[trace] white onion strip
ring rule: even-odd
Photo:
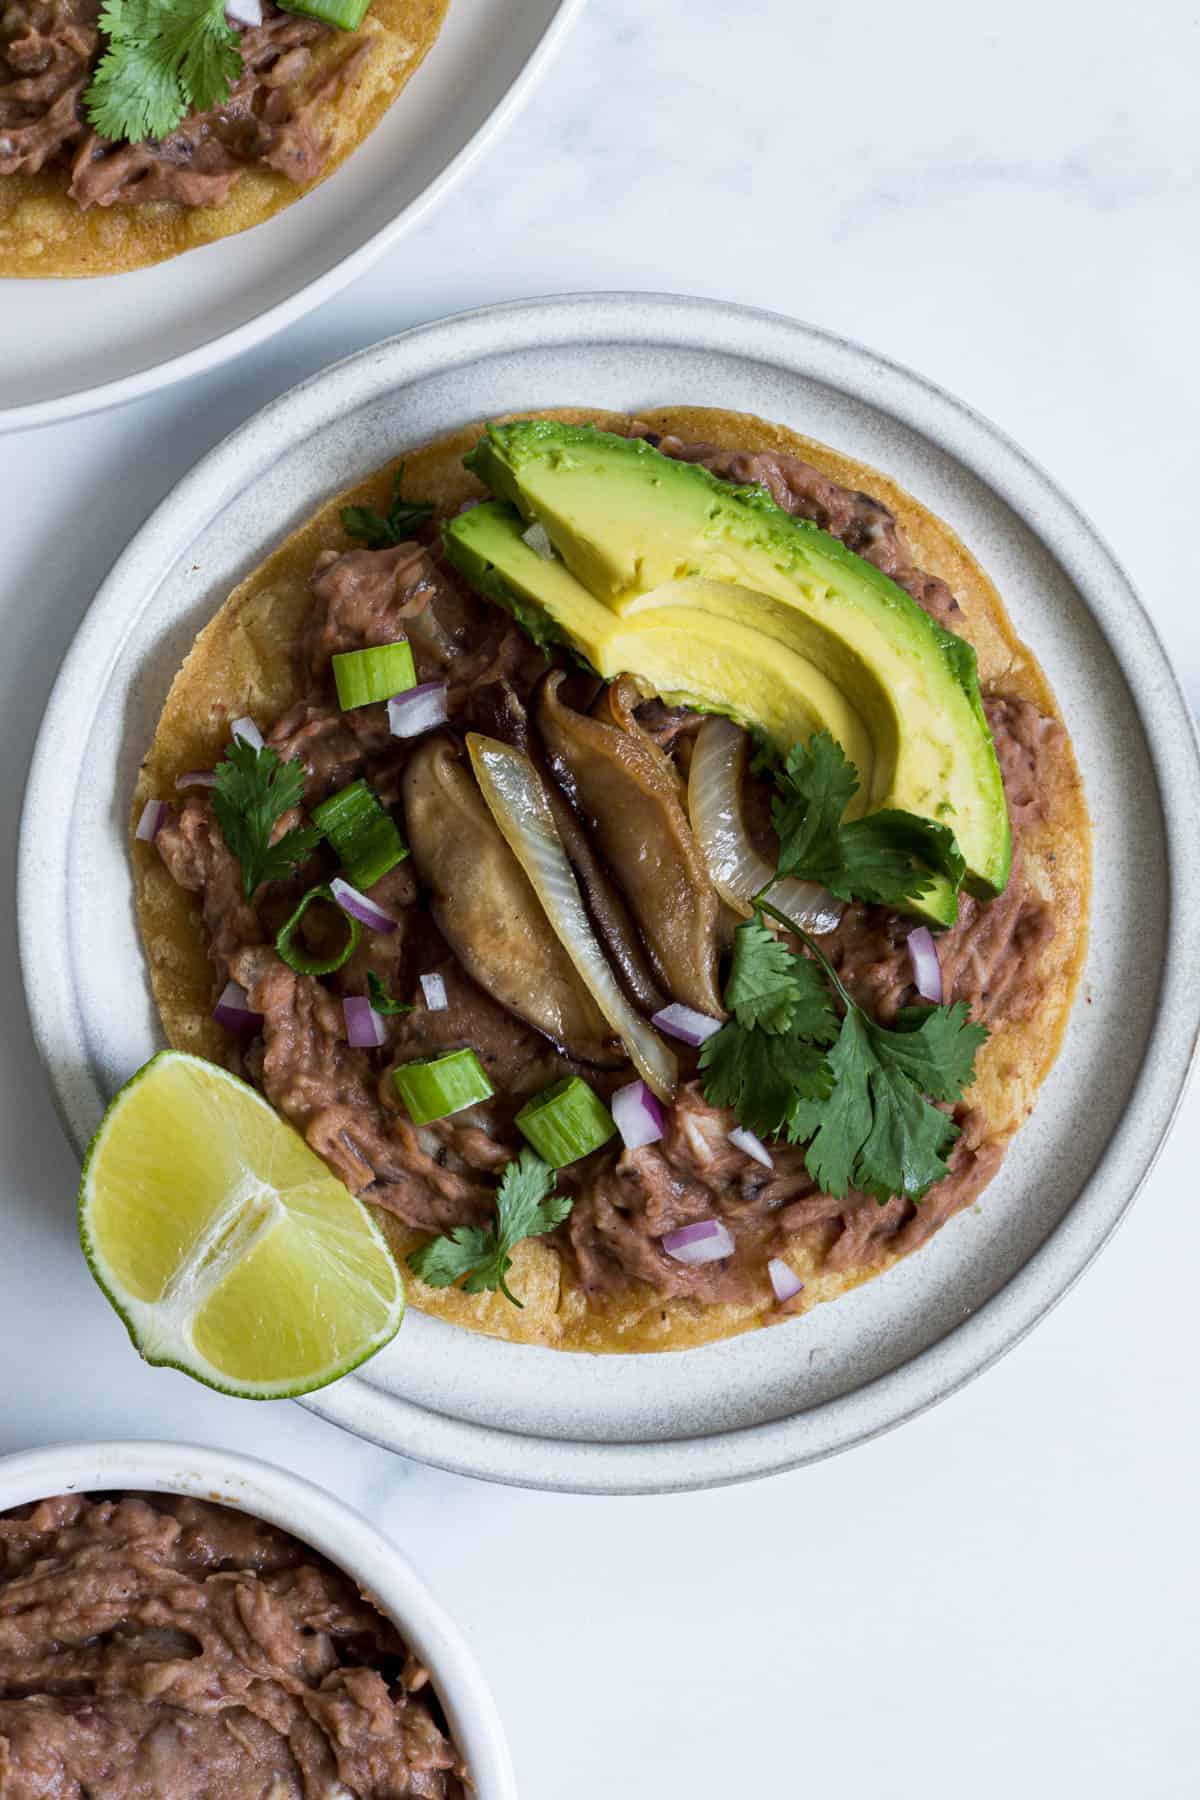
[[[689,774],[688,801],[690,821],[715,887],[723,899],[744,917],[751,916],[753,897],[772,881],[774,871],[753,847],[746,832],[741,805],[741,783],[747,744],[747,734],[729,719],[714,715],[707,717],[696,737]],[[842,916],[843,904],[817,884],[785,879],[774,886],[770,901],[811,934],[822,935],[835,929]]]
[[[255,721],[250,716],[243,716],[234,720],[231,725],[231,736],[244,742],[256,751],[264,748],[264,739]]]
[[[677,1062],[672,1052],[632,1007],[619,984],[592,929],[577,884],[552,815],[542,781],[527,755],[499,741],[472,733],[466,738],[469,755],[485,803],[532,884],[549,922],[607,1022],[619,1034],[639,1073],[660,1099],[673,1099],[677,1084]]]
[[[915,984],[920,997],[939,1005],[943,1002],[943,978],[935,941],[929,928],[922,926],[910,932],[907,939],[907,946]]]
[[[774,1169],[774,1163],[770,1152],[760,1138],[750,1131],[742,1127],[731,1129],[728,1135],[730,1143],[768,1169]]]
[[[225,0],[224,10],[227,19],[239,25],[254,28],[261,27],[263,20],[261,0]]]

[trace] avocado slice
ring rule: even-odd
[[[953,828],[967,865],[967,887],[985,898],[1002,891],[1009,874],[1011,843],[1002,779],[980,697],[974,652],[966,642],[944,631],[897,585],[830,535],[781,511],[761,490],[722,484],[701,467],[669,459],[643,441],[552,421],[533,420],[493,427],[465,461],[506,505],[479,505],[450,522],[444,533],[449,556],[473,584],[513,608],[536,606],[603,677],[628,671],[661,695],[724,712],[765,733],[781,752],[826,725],[859,770],[855,811],[901,808]],[[940,924],[954,920],[954,896],[947,883],[918,908]],[[540,522],[557,554],[548,559],[523,541],[521,520]]]

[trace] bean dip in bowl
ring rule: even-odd
[[[463,1640],[396,1548],[351,1508],[296,1476],[255,1460],[194,1446],[130,1442],[55,1446],[0,1458],[0,1791],[10,1800],[136,1795],[139,1800],[294,1800],[516,1800],[514,1779],[494,1702]]]

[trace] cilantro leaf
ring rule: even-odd
[[[872,1028],[890,1064],[918,1084],[923,1092],[941,1101],[956,1101],[973,1078],[975,1059],[989,1035],[986,1028],[970,1020],[968,1005],[961,1001],[949,1006],[915,1006],[903,1009],[893,1030],[874,1024]]]
[[[832,1042],[839,1032],[827,985],[818,964],[791,951],[757,916],[736,929],[731,969],[724,996],[733,1017],[703,1044],[699,1061],[709,1101],[732,1108],[742,1124],[762,1137],[781,1133],[799,1101],[817,1103],[829,1094],[830,1080],[821,1046]]]
[[[233,738],[217,769],[212,803],[227,846],[241,864],[244,894],[248,901],[262,882],[286,877],[316,848],[324,835],[314,826],[294,827],[272,844],[272,832],[280,819],[303,800],[304,770],[298,760],[281,764],[276,751],[267,745],[257,750],[241,738]]]
[[[949,1115],[932,1105],[914,1084],[897,1071],[884,1065],[872,1073],[869,1085],[873,1112],[871,1129],[859,1150],[854,1175],[855,1189],[884,1203],[898,1193],[917,1200],[948,1173],[948,1155],[961,1130]]]
[[[103,137],[134,143],[167,137],[189,113],[206,111],[225,102],[243,70],[238,35],[225,20],[223,0],[105,0],[98,22],[108,41],[84,98],[90,122]]]
[[[838,1041],[828,1056],[832,1087],[821,1113],[819,1125],[806,1154],[806,1167],[823,1192],[842,1198],[852,1185],[859,1148],[869,1134],[872,1120],[868,1082],[872,1063],[864,1016],[855,1009],[847,1012]],[[792,1131],[802,1135],[808,1125],[810,1115],[800,1114],[790,1122]]]
[[[458,1225],[448,1234],[437,1237],[410,1253],[407,1260],[414,1273],[430,1287],[443,1287],[452,1285],[471,1271],[494,1267],[497,1249],[496,1231],[493,1225],[481,1227]]]
[[[777,771],[772,817],[781,844],[777,879],[792,877],[819,883],[838,897],[900,907],[931,890],[934,874],[946,876],[957,892],[965,873],[965,864],[950,828],[899,809],[883,809],[844,824],[842,815],[859,787],[856,769],[826,729],[790,750],[783,768]]]
[[[405,541],[420,526],[427,522],[434,510],[432,501],[404,501],[400,493],[404,466],[401,462],[394,473],[392,502],[386,515],[371,507],[348,506],[341,509],[341,522],[348,536],[364,540],[366,549],[376,550]]]
[[[898,1030],[884,1027],[851,1002],[847,1008],[838,1041],[827,1057],[834,1084],[826,1104],[816,1112],[797,1107],[789,1121],[789,1137],[796,1143],[812,1134],[805,1164],[823,1191],[840,1198],[852,1189],[884,1201],[898,1193],[917,1199],[948,1172],[946,1156],[959,1134],[958,1126],[933,1101],[956,1101],[973,1078],[976,1054],[989,1035],[984,1027],[971,1022],[965,1003],[950,1006],[909,1008],[900,1017]]]
[[[786,1129],[794,1108],[801,1101],[815,1104],[827,1098],[832,1084],[824,1051],[793,1028],[779,1033],[745,1027],[733,1018],[704,1042],[699,1059],[706,1098],[714,1105],[731,1107],[741,1124],[761,1137],[775,1137]]]
[[[842,866],[835,891],[844,899],[854,898],[896,907],[933,885],[928,876],[929,869],[946,877],[957,892],[967,869],[952,829],[898,809],[883,809],[840,827],[838,837]]]
[[[834,1080],[833,1090],[806,1155],[806,1166],[823,1191],[841,1199],[852,1189],[884,1202],[897,1193],[917,1199],[948,1172],[946,1157],[960,1130],[951,1118],[936,1107],[896,1059],[893,1042],[906,1036],[878,1026],[856,1007],[843,1020],[842,1034],[828,1057]],[[947,1073],[930,1063],[946,1098],[951,1098]],[[966,1026],[967,1033],[986,1035],[979,1026]]]
[[[772,805],[772,817],[781,844],[777,879],[793,876],[809,880],[810,869],[839,867],[838,828],[848,805],[859,787],[857,771],[827,729],[813,734],[806,743],[793,746],[776,778],[777,793]]]
[[[794,1028],[797,1034],[821,1042],[831,1042],[837,1028],[828,990],[817,964],[794,954],[757,916],[738,927],[734,935],[733,959],[725,994],[726,1006],[735,1013],[737,1025],[748,1028],[759,1027],[767,1033],[782,1033]]]
[[[487,1226],[459,1226],[412,1252],[407,1259],[415,1274],[430,1286],[445,1287],[461,1280],[466,1293],[500,1290],[517,1307],[524,1305],[507,1286],[506,1277],[512,1263],[511,1251],[522,1239],[542,1235],[558,1226],[569,1214],[574,1203],[571,1197],[554,1193],[557,1173],[528,1147],[506,1166],[497,1194],[497,1219]]]
[[[374,1011],[384,1016],[401,1015],[414,1009],[411,1005],[397,1001],[391,997],[383,981],[375,971],[371,970],[367,975],[369,1000]]]

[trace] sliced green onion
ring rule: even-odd
[[[396,1067],[393,1072],[395,1085],[414,1123],[423,1125],[453,1114],[475,1103],[492,1098],[494,1090],[475,1052],[469,1047],[435,1059],[414,1061]]]
[[[409,851],[392,819],[364,779],[359,779],[331,796],[313,809],[312,818],[331,843],[352,885],[365,890],[372,886],[408,855]]]
[[[333,655],[332,662],[339,705],[343,711],[386,700],[417,685],[411,646],[406,638],[392,643]]]
[[[352,32],[360,29],[371,0],[290,0],[281,10],[310,17],[341,30]]]
[[[615,1123],[608,1109],[590,1086],[579,1077],[566,1077],[523,1105],[515,1117],[518,1127],[544,1161],[557,1168],[582,1158],[608,1141],[616,1131]]]
[[[349,959],[358,945],[361,937],[361,925],[337,903],[329,886],[320,884],[309,890],[278,934],[275,947],[282,960],[295,972],[308,975],[323,975],[340,969]],[[346,926],[347,940],[337,955],[330,959],[321,959],[311,955],[301,947],[292,944],[308,906],[319,899],[334,908]]]

